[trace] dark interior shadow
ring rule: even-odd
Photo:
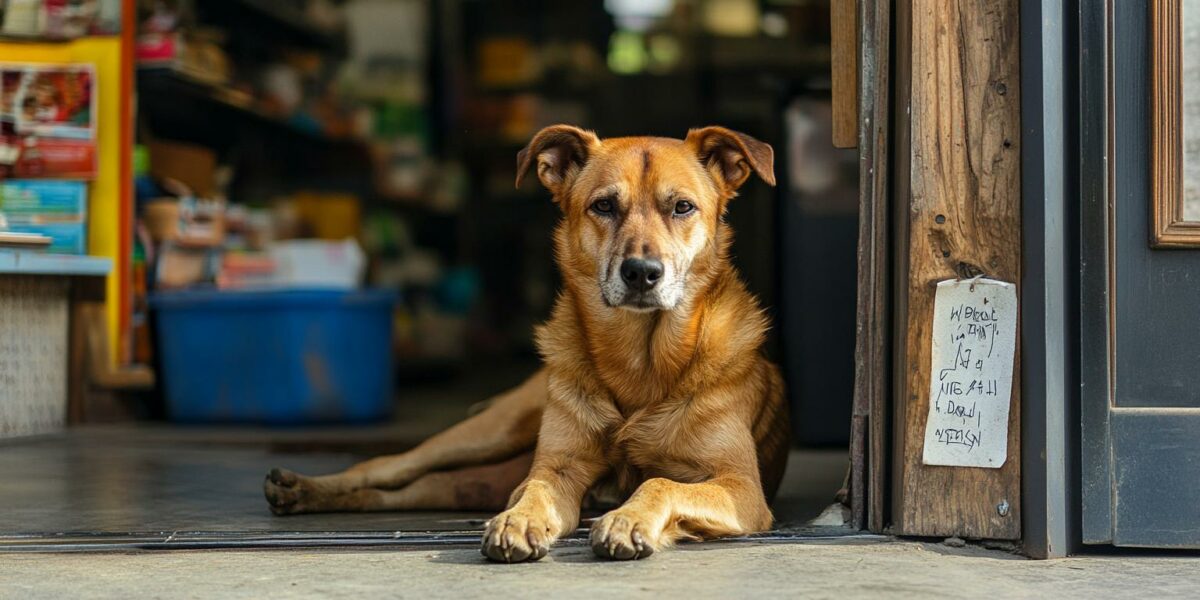
[[[619,563],[623,561],[612,561],[597,557],[589,547],[581,543],[571,543],[566,545],[557,545],[551,548],[549,555],[540,562],[550,560],[557,564]],[[481,565],[499,568],[520,568],[521,565],[511,565],[493,562],[486,559],[478,549],[445,549],[430,557],[429,562],[438,564]]]

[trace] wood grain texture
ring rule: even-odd
[[[832,143],[837,148],[853,148],[857,146],[859,133],[858,121],[859,117],[858,82],[859,73],[858,64],[858,45],[857,0],[832,0],[830,5],[831,25],[831,70],[832,108]]]
[[[1151,66],[1151,203],[1151,244],[1157,248],[1194,248],[1200,246],[1200,222],[1184,220],[1182,186],[1182,115],[1181,0],[1151,0],[1150,7]]]
[[[85,419],[87,382],[86,377],[87,344],[86,329],[83,324],[83,311],[81,303],[72,301],[70,307],[68,326],[67,404],[66,419],[68,425],[81,424]]]
[[[91,355],[96,353],[94,346],[89,345],[89,311],[93,312],[100,311],[100,328],[104,327],[104,303],[107,293],[105,278],[98,276],[77,276],[71,278],[70,291],[70,317],[68,327],[68,397],[67,420],[68,426],[87,422],[89,414],[89,406],[91,402],[88,369],[89,362],[98,358]],[[109,345],[105,342],[102,349],[104,358],[108,356]],[[103,339],[107,342],[107,330]]]
[[[859,2],[860,48],[861,63],[859,111],[864,116],[860,142],[858,272],[854,398],[852,428],[851,514],[853,527],[879,532],[884,529],[887,453],[889,338],[890,325],[889,300],[889,174],[890,72],[889,59],[890,37],[890,2]]]
[[[891,488],[898,487],[903,480],[904,468],[905,378],[899,375],[906,372],[909,255],[909,207],[911,200],[911,122],[912,38],[911,31],[913,0],[895,0],[895,27],[893,88],[892,92],[895,104],[891,149],[891,193],[892,273],[890,290],[892,298],[892,358],[887,412],[891,414],[886,442],[888,446],[888,486],[883,501],[889,508],[887,526],[892,526],[903,509],[901,494]]]
[[[981,274],[1005,281],[1020,283],[1021,248],[1020,193],[1019,1],[1011,0],[984,3],[918,0],[912,3],[911,34],[911,92],[910,199],[908,207],[908,261],[904,295],[904,356],[898,363],[897,462],[896,532],[900,534],[1013,540],[1020,537],[1020,376],[1017,356],[1009,421],[1007,460],[1001,469],[924,466],[921,457],[928,409],[932,318],[936,282]],[[1007,511],[996,508],[1005,502]]]

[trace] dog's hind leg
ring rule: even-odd
[[[264,492],[275,512],[286,515],[297,511],[287,509],[291,505],[322,505],[327,497],[331,499],[361,490],[399,490],[429,472],[497,463],[531,450],[535,444],[547,395],[548,378],[545,370],[541,370],[519,386],[493,399],[487,408],[427,440],[408,452],[366,460],[338,474],[310,477],[294,473],[284,469],[272,469],[264,483]]]
[[[295,488],[280,486],[268,489],[268,498],[276,515],[327,512],[355,512],[423,510],[499,511],[504,509],[512,493],[528,474],[532,463],[533,452],[527,452],[498,463],[427,473],[401,489],[364,488],[349,492],[302,495],[292,492]]]

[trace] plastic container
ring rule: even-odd
[[[198,291],[163,293],[152,296],[150,302],[157,315],[158,349],[169,417],[176,421],[277,424],[368,422],[388,417],[392,405],[393,371],[391,336],[394,293],[379,291]]]

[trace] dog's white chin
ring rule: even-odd
[[[666,308],[658,306],[643,306],[624,304],[616,307],[616,308],[630,312],[637,313],[650,313],[662,310],[670,310]]]
[[[668,311],[674,309],[678,304],[682,296],[680,287],[672,282],[662,282],[660,286],[645,294],[637,295],[630,294],[629,289],[619,280],[610,279],[600,282],[600,291],[606,305],[613,308],[617,308],[637,313],[646,313],[658,311]]]
[[[623,289],[619,294],[602,294],[605,304],[610,308],[623,310],[635,313],[649,313],[657,311],[670,310],[674,307],[674,303],[668,303],[662,298],[656,294],[648,296],[630,298]]]

